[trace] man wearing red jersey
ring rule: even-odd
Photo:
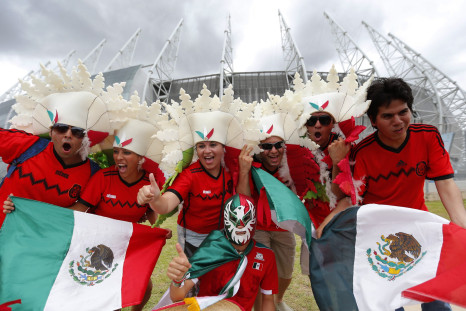
[[[92,126],[87,123],[88,114],[92,107],[101,106],[102,115],[106,116],[106,108],[104,103],[95,95],[89,92],[70,92],[62,94],[53,94],[43,100],[42,105],[49,111],[54,111],[55,116],[49,130],[51,141],[41,152],[19,164],[9,177],[5,178],[4,182],[0,189],[0,202],[5,202],[4,213],[0,213],[0,225],[2,224],[6,214],[14,209],[12,203],[7,197],[11,194],[17,196],[36,200],[64,207],[68,207],[74,204],[93,172],[98,170],[98,166],[87,158],[91,141],[87,134],[87,130]],[[19,130],[10,130],[0,129],[0,155],[5,163],[11,164],[35,143],[39,140],[38,136]]]
[[[350,159],[355,161],[353,173],[354,180],[363,179],[365,184],[362,190],[363,204],[375,203],[402,206],[428,211],[424,199],[423,185],[426,179],[434,180],[441,200],[453,222],[466,229],[466,212],[463,205],[461,194],[453,179],[454,174],[449,157],[440,134],[434,126],[423,124],[410,124],[412,113],[413,96],[410,86],[400,78],[388,78],[375,81],[368,89],[367,98],[372,101],[367,113],[376,131],[357,144],[350,154]],[[435,301],[422,304],[422,310],[451,310],[450,306],[443,302]]]
[[[277,291],[277,271],[274,254],[270,249],[256,243],[252,238],[254,234],[256,222],[255,207],[249,197],[237,193],[226,202],[223,215],[225,228],[223,232],[213,231],[204,241],[194,256],[188,259],[180,245],[176,246],[178,254],[170,263],[167,272],[168,277],[173,281],[170,287],[170,296],[173,301],[182,300],[189,291],[199,281],[200,287],[198,297],[207,296],[216,296],[230,291],[223,288],[234,287],[235,280],[239,278],[239,287],[231,300],[235,301],[246,310],[251,310],[258,290],[262,293],[262,310],[275,310],[273,296]]]
[[[256,164],[290,188],[296,192],[289,170],[287,162],[285,140],[285,127],[287,116],[282,112],[260,117],[260,122],[262,133],[266,138],[260,141],[259,145],[261,152],[255,156]],[[257,229],[254,236],[254,240],[272,249],[275,255],[278,275],[278,292],[275,298],[275,304],[277,311],[288,311],[292,310],[283,299],[284,295],[292,280],[292,277],[294,265],[296,241],[293,233],[280,228],[271,220],[270,223],[264,222],[259,218]],[[262,295],[260,291],[253,308],[261,310]],[[258,206],[261,198],[257,190],[253,192],[253,198]]]

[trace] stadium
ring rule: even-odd
[[[143,100],[149,104],[158,100],[170,104],[171,100],[178,100],[181,87],[193,98],[196,98],[205,85],[213,95],[222,96],[223,91],[232,84],[235,98],[240,98],[245,102],[265,100],[271,94],[281,95],[288,89],[292,89],[295,74],[299,73],[305,83],[310,80],[313,73],[305,66],[313,61],[304,59],[291,33],[291,29],[282,14],[278,12],[283,57],[286,64],[282,70],[272,71],[240,72],[234,70],[232,34],[230,16],[225,21],[225,27],[217,30],[224,33],[223,46],[217,46],[222,57],[216,60],[219,64],[219,71],[204,75],[174,78],[179,51],[182,47],[180,35],[183,30],[184,22],[180,20],[167,39],[154,61],[149,64],[134,64],[133,59],[136,49],[143,48],[144,42],[140,42],[141,29],[137,29],[119,50],[114,52],[115,57],[106,65],[103,71],[106,86],[119,82],[126,82],[123,95],[127,100],[136,90]],[[389,75],[403,78],[410,84],[415,95],[414,106],[414,123],[422,122],[436,126],[441,133],[450,156],[455,173],[455,180],[465,196],[466,190],[466,142],[465,138],[466,120],[465,112],[466,96],[462,88],[455,82],[407,44],[392,34],[382,34],[363,21],[360,27],[369,34],[380,59]],[[340,82],[353,67],[361,84],[368,80],[371,75],[380,77],[381,68],[376,68],[374,59],[371,59],[346,30],[341,27],[330,15],[324,13],[329,28],[332,34],[339,60],[343,69],[339,74]],[[311,299],[309,279],[300,274],[299,263],[296,264],[293,284],[299,284],[288,291],[302,298],[295,301],[295,310],[308,310]],[[15,96],[21,93],[21,85],[18,83],[0,96],[0,127],[9,128],[9,121],[14,115]],[[96,75],[96,68],[106,41],[105,38],[82,59],[91,74]],[[76,52],[72,51],[59,62],[69,71],[77,65]],[[157,293],[145,308],[152,307],[168,285],[168,281],[158,283]],[[434,184],[426,181],[425,190],[427,199],[438,200]],[[364,137],[374,130],[365,116],[356,121],[368,128],[360,137]],[[21,80],[28,81],[41,74],[40,68],[33,69]],[[175,255],[173,242],[165,247],[165,257],[171,258]],[[165,270],[155,269],[153,279],[161,280],[165,277]],[[173,216],[165,225],[173,231],[176,231],[176,222]],[[0,161],[0,179],[6,174],[6,165]],[[44,67],[59,69],[49,61]],[[328,72],[318,72],[322,78],[326,79]],[[160,265],[167,264],[161,261]]]
[[[204,84],[214,94],[221,96],[225,88],[232,84],[235,98],[239,97],[245,102],[265,100],[269,94],[282,95],[287,89],[291,89],[295,72],[299,73],[305,83],[310,79],[312,72],[306,69],[306,62],[292,36],[284,17],[279,10],[278,17],[280,25],[282,51],[286,66],[282,71],[236,72],[233,68],[233,51],[230,16],[226,19],[223,46],[218,47],[221,55],[219,71],[206,75],[173,79],[180,45],[180,34],[183,28],[183,19],[178,23],[153,63],[148,65],[140,64],[132,64],[133,55],[138,46],[141,29],[137,29],[106,67],[103,73],[106,85],[111,85],[116,82],[126,82],[124,96],[128,99],[135,90],[149,104],[158,100],[170,103],[172,99],[178,100],[180,87],[193,98],[197,97]],[[464,108],[466,101],[465,93],[459,85],[433,65],[418,52],[392,34],[384,35],[363,21],[362,26],[368,33],[389,75],[403,78],[410,84],[415,95],[414,106],[415,114],[413,123],[421,122],[434,125],[440,130],[451,159],[456,175],[456,179],[465,179],[466,175],[465,135],[466,119]],[[369,58],[347,31],[340,26],[332,17],[324,13],[333,37],[343,70],[340,74],[340,82],[349,70],[353,67],[361,84],[372,75],[379,76],[379,71],[374,64],[374,60]],[[0,97],[0,123],[2,127],[9,128],[8,120],[14,116],[14,97],[22,91],[18,82]],[[95,69],[106,40],[104,38],[83,60],[89,71]],[[62,65],[70,70],[76,63],[73,58],[76,51],[72,51],[61,60]],[[368,118],[364,117],[358,122],[368,127],[363,137],[372,131]],[[21,80],[28,81],[35,75],[40,75],[40,69],[29,73]],[[319,72],[322,78],[326,78],[327,72]],[[49,62],[44,65],[50,69],[54,66]]]

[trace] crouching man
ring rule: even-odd
[[[259,288],[262,294],[262,310],[275,310],[273,296],[278,290],[277,268],[273,251],[253,240],[256,224],[256,211],[254,205],[249,197],[237,193],[227,201],[224,208],[224,229],[220,231],[213,231],[201,245],[197,252],[188,260],[180,245],[176,245],[178,255],[170,262],[167,273],[172,282],[170,289],[170,296],[173,302],[183,300],[192,287],[199,282],[199,292],[197,297],[212,296],[212,304],[226,297],[234,301],[246,310],[252,309]]]

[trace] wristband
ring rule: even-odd
[[[179,280],[181,281],[172,280],[172,285],[179,288],[180,286],[181,288],[184,284],[184,279]]]

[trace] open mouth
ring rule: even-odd
[[[125,173],[127,170],[127,166],[123,164],[118,164],[117,167],[120,174]]]
[[[71,147],[72,146],[68,143],[64,143],[63,146],[64,151],[66,152],[70,151]]]
[[[240,231],[236,231],[236,235],[237,235],[241,236],[246,234],[246,231],[244,230]]]
[[[206,163],[209,164],[213,162],[214,158],[215,157],[206,157],[204,158]]]
[[[317,138],[319,138],[323,135],[319,132],[315,132],[314,136]]]

